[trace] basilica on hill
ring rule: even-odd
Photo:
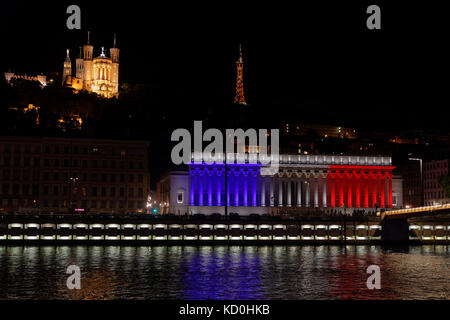
[[[76,91],[84,90],[95,93],[106,98],[118,97],[119,81],[119,50],[116,46],[116,38],[114,35],[114,40],[113,47],[109,49],[109,57],[106,55],[104,47],[101,47],[101,52],[99,56],[94,57],[94,47],[90,45],[89,32],[88,34],[87,44],[80,48],[80,53],[78,58],[76,58],[76,65],[75,74],[73,74],[72,65],[68,49],[66,58],[63,65],[62,80],[64,86],[73,88]]]

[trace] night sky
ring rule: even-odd
[[[242,2],[218,1],[156,4],[152,1],[125,1],[116,6],[106,1],[60,1],[56,3],[43,1],[4,1],[0,4],[2,55],[0,71],[43,72],[61,71],[66,48],[70,49],[73,63],[90,30],[95,55],[99,55],[101,46],[112,47],[113,34],[117,32],[117,43],[121,51],[120,82],[149,84],[156,90],[164,90],[168,100],[184,101],[185,105],[173,105],[172,108],[188,108],[198,103],[205,104],[229,103],[234,97],[235,63],[238,53],[238,45],[242,41],[246,63],[244,71],[246,98],[249,103],[268,115],[277,113],[286,119],[314,123],[323,118],[331,118],[339,125],[369,124],[382,128],[398,124],[412,128],[426,127],[448,129],[449,109],[448,81],[450,56],[445,11],[436,4],[413,3],[409,1],[379,2],[316,1],[312,4],[285,2],[258,3],[243,6]],[[378,3],[382,11],[382,30],[371,31],[366,29],[367,5]],[[72,3],[81,6],[82,30],[76,31],[66,29],[66,7]]]

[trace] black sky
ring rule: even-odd
[[[340,124],[350,118],[354,121],[370,119],[381,127],[401,123],[412,128],[431,127],[448,128],[449,105],[448,88],[449,61],[448,34],[444,9],[430,2],[414,3],[410,1],[378,2],[382,11],[382,30],[370,31],[365,27],[367,15],[365,11],[370,2],[325,1],[252,3],[221,1],[156,4],[152,1],[127,1],[113,6],[109,1],[60,1],[56,2],[36,1],[9,1],[1,3],[1,26],[2,56],[0,69],[24,72],[61,72],[66,47],[71,49],[73,62],[79,47],[85,43],[87,30],[91,30],[91,42],[95,47],[95,55],[100,54],[100,46],[110,47],[115,32],[121,53],[120,82],[147,83],[168,95],[181,96],[187,107],[193,104],[232,100],[238,44],[242,41],[246,60],[245,73],[247,101],[267,114],[282,113],[287,119],[310,122],[310,110],[314,110],[315,116],[330,115]],[[71,31],[66,28],[66,7],[71,4],[79,4],[82,12],[82,31]]]

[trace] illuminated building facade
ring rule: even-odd
[[[424,199],[425,205],[433,205],[449,203],[450,201],[440,183],[439,182],[440,177],[445,177],[449,175],[449,163],[450,163],[448,159],[442,159],[438,160],[432,160],[424,162],[423,169],[423,187]]]
[[[29,81],[37,81],[40,83],[41,87],[45,87],[47,84],[47,76],[41,74],[34,76],[29,75],[25,74],[24,75],[16,74],[12,72],[5,72],[4,75],[6,82],[9,83],[14,79],[21,79]]]
[[[105,52],[104,47],[101,48],[100,56],[94,57],[94,47],[90,45],[89,34],[87,44],[83,46],[82,51],[80,49],[80,56],[76,60],[75,76],[72,75],[72,67],[68,50],[66,59],[64,63],[63,72],[63,83],[68,86],[78,91],[83,90],[96,93],[107,98],[117,97],[119,88],[119,50],[116,46],[116,39],[114,35],[114,41],[113,48],[110,48],[110,56],[108,57]]]
[[[148,151],[148,142],[142,141],[90,139],[76,139],[41,137],[8,137],[2,136],[0,140],[0,211],[37,213],[46,212],[64,213],[71,212],[78,208],[80,212],[99,213],[119,213],[144,212],[149,191]]]
[[[226,187],[224,177],[225,169],[222,163],[190,163],[188,171],[182,172],[170,173],[163,178],[159,185],[159,202],[167,204],[162,213],[187,214],[203,213],[207,214],[224,212],[225,198],[229,208],[227,212],[236,212],[242,215],[254,213],[263,214],[301,211],[316,208],[326,211],[345,207],[347,213],[362,209],[402,207],[402,187],[401,178],[393,176],[392,171],[395,167],[391,163],[391,157],[340,156],[334,155],[280,155],[280,164],[278,172],[269,166],[258,163],[228,164]]]

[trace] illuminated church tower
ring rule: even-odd
[[[243,77],[243,68],[244,64],[242,54],[242,48],[240,44],[239,49],[239,58],[236,62],[237,70],[236,90],[236,94],[234,99],[234,103],[238,103],[243,105],[247,105],[244,94]]]
[[[63,65],[62,82],[63,86],[65,84],[66,80],[70,80],[70,78],[72,75],[72,69],[71,60],[69,54],[69,49],[67,49],[67,53],[66,58]]]
[[[116,46],[116,35],[114,35],[114,39],[113,48],[110,48],[110,55],[112,63],[111,70],[111,81],[115,92],[118,92],[119,86],[119,50]]]
[[[82,78],[84,90],[91,91],[92,73],[93,66],[92,62],[93,58],[93,46],[90,45],[90,33],[88,30],[88,35],[87,44],[83,46],[83,78]]]
[[[87,44],[82,47],[83,55],[80,51],[80,57],[76,59],[76,66],[75,77],[72,77],[71,63],[68,52],[64,63],[63,78],[63,84],[70,86],[77,91],[84,90],[95,93],[107,98],[116,97],[118,96],[119,86],[119,50],[116,46],[116,38],[114,35],[114,43],[113,48],[110,49],[110,57],[106,56],[104,47],[102,47],[100,55],[94,58],[94,47],[90,43],[90,33],[88,32]]]

